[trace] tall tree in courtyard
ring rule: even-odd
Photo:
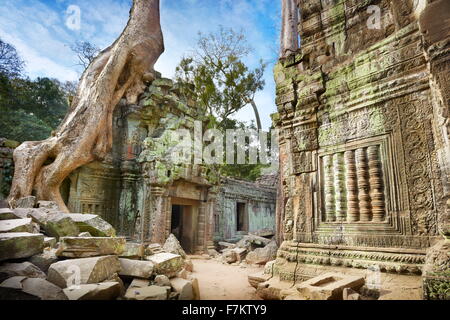
[[[243,33],[220,27],[219,32],[206,35],[199,33],[197,46],[192,54],[182,59],[176,69],[176,81],[186,84],[186,88],[192,88],[194,97],[218,123],[218,127],[226,128],[230,116],[249,104],[253,107],[258,129],[262,129],[258,110],[254,100],[256,92],[263,89],[265,84],[263,77],[265,65],[261,60],[259,68],[251,70],[242,60],[252,52]]]
[[[66,116],[60,125],[48,139],[41,141],[25,142],[14,151],[15,171],[9,199],[10,203],[13,207],[15,200],[32,194],[34,189],[38,199],[55,201],[63,212],[68,210],[60,194],[60,185],[73,170],[95,160],[102,160],[112,148],[112,123],[113,111],[120,100],[124,98],[130,103],[135,103],[145,87],[145,83],[154,79],[153,66],[164,50],[163,37],[160,24],[159,0],[134,0],[127,25],[117,40],[110,46],[101,52],[90,64],[81,77],[77,92]]]

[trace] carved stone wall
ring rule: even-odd
[[[14,170],[13,153],[14,149],[20,144],[18,142],[10,140],[4,138],[0,138],[0,201],[6,199],[9,194],[9,191],[11,186]]]
[[[207,166],[190,164],[176,164],[171,159],[172,147],[171,134],[178,129],[192,130],[195,120],[203,121],[201,110],[182,94],[179,87],[168,79],[160,78],[153,81],[142,95],[138,105],[119,104],[115,111],[113,132],[114,146],[110,156],[102,162],[94,162],[75,171],[63,185],[71,212],[93,213],[101,215],[117,229],[118,234],[147,243],[164,243],[171,231],[171,210],[173,202],[189,202],[193,207],[192,211],[195,216],[193,252],[202,252],[213,245],[213,212],[216,192],[215,188],[218,178]]]
[[[251,233],[266,236],[276,235],[276,224],[275,215],[277,191],[274,183],[278,181],[275,174],[270,176],[264,176],[256,182],[251,182],[239,180],[231,178],[223,178],[221,184],[217,197],[215,215],[215,227],[214,239],[217,241],[238,241],[243,235]],[[237,204],[242,203],[247,219],[247,226],[246,230],[238,230],[237,225]]]
[[[440,239],[440,232],[448,228],[449,214],[449,137],[448,133],[450,46],[449,28],[438,24],[430,16],[449,19],[448,1],[429,1],[423,8],[420,1],[297,0],[299,18],[298,30],[302,45],[295,53],[281,59],[275,69],[278,113],[272,117],[280,133],[281,191],[284,201],[283,211],[284,242],[278,253],[277,266],[281,277],[286,279],[311,277],[305,266],[312,265],[344,266],[362,268],[375,264],[381,266],[381,271],[418,274],[424,262],[426,250]],[[379,9],[379,28],[372,28],[368,22],[374,17],[369,5]]]

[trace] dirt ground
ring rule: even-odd
[[[260,300],[255,293],[255,289],[249,285],[247,277],[249,274],[256,273],[262,270],[262,267],[249,267],[243,268],[239,266],[226,265],[216,260],[193,259],[194,271],[192,275],[198,279],[200,290],[201,300]]]

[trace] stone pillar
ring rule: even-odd
[[[144,211],[142,215],[142,227],[141,240],[145,243],[155,243],[164,244],[166,237],[166,224],[167,206],[169,202],[168,191],[166,188],[151,185],[147,185],[145,191],[146,193]]]
[[[371,201],[369,193],[369,181],[367,176],[368,168],[367,157],[365,148],[361,148],[356,150],[356,161],[357,173],[358,191],[358,196],[360,208],[360,221],[367,222],[371,221]]]
[[[372,202],[372,209],[373,221],[377,222],[381,222],[385,220],[385,203],[383,189],[384,191],[382,176],[382,172],[381,163],[379,157],[379,146],[370,146],[368,149],[369,180],[371,193],[370,194]]]
[[[197,242],[195,251],[198,253],[201,253],[205,251],[206,243],[206,227],[207,209],[208,207],[207,202],[202,201],[199,206],[198,210],[197,231]]]
[[[213,249],[215,248],[213,239],[214,235],[215,225],[214,213],[215,209],[217,194],[211,191],[208,193],[206,209],[207,213],[206,228],[206,248],[204,249]]]
[[[334,172],[333,163],[333,159],[331,155],[327,155],[323,157],[324,173],[324,177],[325,211],[325,222],[331,222],[335,221],[335,198],[334,181],[333,170]]]

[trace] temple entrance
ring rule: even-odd
[[[184,250],[188,253],[193,253],[194,245],[194,236],[192,206],[186,205],[172,204],[171,215],[171,233],[175,235],[179,241]]]

